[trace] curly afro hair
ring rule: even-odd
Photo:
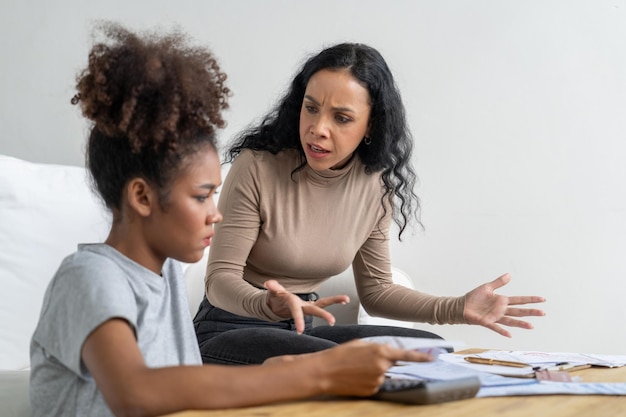
[[[86,154],[86,160],[96,189],[110,209],[120,209],[123,188],[130,179],[140,177],[155,185],[165,199],[170,182],[185,165],[186,158],[208,144],[216,149],[215,131],[226,125],[221,113],[228,105],[229,90],[225,85],[226,75],[221,71],[216,59],[208,48],[190,45],[186,35],[177,30],[161,35],[156,32],[136,34],[115,23],[103,22],[96,27],[96,32],[100,31],[105,39],[95,42],[89,54],[88,66],[77,77],[77,93],[72,99],[72,104],[80,104],[84,116],[92,122]]]

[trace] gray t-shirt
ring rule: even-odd
[[[131,325],[147,366],[154,368],[179,365],[201,365],[199,350],[188,308],[185,285],[180,264],[169,259],[164,264],[161,276],[157,275],[105,244],[79,245],[78,251],[64,260],[47,288],[38,325],[31,340],[31,401],[34,417],[45,416],[113,416],[81,358],[81,349],[87,337],[100,325],[113,318],[122,318]]]

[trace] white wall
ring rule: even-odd
[[[458,295],[508,270],[515,280],[500,293],[545,295],[547,317],[533,320],[535,331],[514,330],[510,340],[482,328],[466,326],[439,326],[434,329],[449,339],[465,341],[469,346],[501,348],[626,353],[626,165],[624,161],[626,122],[626,1],[590,0],[375,1],[203,0],[90,1],[0,0],[0,153],[35,161],[81,165],[85,127],[77,108],[70,105],[75,75],[85,64],[93,19],[116,19],[136,30],[176,24],[216,51],[234,93],[222,142],[270,109],[305,56],[338,41],[360,41],[378,48],[388,61],[401,88],[416,141],[415,163],[421,182],[416,192],[422,197],[425,232],[418,229],[392,245],[394,264],[409,272],[420,289],[438,295]]]

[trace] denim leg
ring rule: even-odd
[[[365,325],[338,325],[334,326],[319,326],[315,327],[310,331],[310,335],[332,341],[336,343],[343,343],[355,339],[377,336],[393,336],[410,337],[429,338],[442,339],[441,337],[431,332],[415,329],[406,328],[391,326]]]
[[[312,329],[312,317],[306,317],[306,325],[305,334],[299,335],[295,332],[295,326],[292,319],[278,322],[269,322],[253,318],[236,315],[211,305],[205,297],[202,302],[199,310],[194,319],[194,324],[202,358],[204,363],[239,365],[250,364],[258,364],[271,357],[289,354],[298,354],[322,350],[335,346],[335,342],[311,336],[306,334]]]
[[[298,334],[292,331],[273,328],[264,328],[263,327],[229,330],[211,338],[200,344],[200,350],[203,363],[238,365],[259,364],[271,357],[290,354],[299,354],[318,351],[336,346],[335,342],[302,334]]]

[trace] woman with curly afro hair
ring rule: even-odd
[[[430,360],[428,355],[367,343],[348,343],[320,353],[298,357],[279,357],[259,366],[239,367],[203,366],[194,330],[188,311],[185,286],[179,261],[194,262],[200,260],[213,235],[213,225],[223,219],[212,198],[222,180],[215,139],[216,129],[225,125],[220,112],[227,107],[229,91],[224,82],[226,78],[209,49],[191,46],[185,35],[177,31],[161,36],[156,33],[135,34],[114,23],[100,25],[104,38],[92,47],[87,68],[79,74],[73,104],[79,104],[85,117],[91,121],[86,161],[95,189],[113,214],[110,232],[104,243],[84,244],[64,260],[46,290],[40,319],[31,342],[31,400],[34,416],[162,415],[188,409],[229,408],[329,394],[365,396],[375,394],[388,367],[398,360]]]

